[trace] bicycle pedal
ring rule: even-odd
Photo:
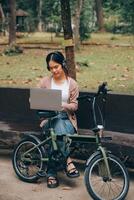
[[[46,177],[46,172],[42,171],[38,171],[40,172],[37,172],[37,175],[40,177]]]

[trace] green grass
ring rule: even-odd
[[[105,33],[92,33],[90,39],[89,39],[82,43],[95,44],[101,44],[118,45],[124,45],[122,46],[133,45],[134,47],[134,35],[123,35],[119,34]],[[53,43],[51,42],[63,45],[63,37],[55,37],[55,33],[43,33],[38,32],[34,33],[18,33],[17,35],[16,41],[18,44],[21,43],[27,43],[25,44],[32,43]],[[2,37],[1,35],[0,39],[0,43],[8,43],[8,37]]]
[[[103,46],[91,47],[92,46],[82,49],[76,56],[76,60],[85,60],[89,63],[89,67],[85,67],[81,69],[81,73],[77,73],[77,78],[81,89],[85,88],[87,90],[94,90],[97,86],[99,84],[104,81],[108,82],[109,86],[114,92],[129,93],[133,94],[134,92],[134,49],[130,48],[122,47],[101,47]]]
[[[125,46],[130,45],[134,46],[134,35],[123,35],[119,34],[105,33],[94,33],[93,35],[92,33],[90,40],[89,38],[88,43],[93,44],[103,44],[114,45],[118,45]]]
[[[134,94],[134,47],[105,46],[105,45],[100,46],[90,45],[83,45],[80,49],[75,55],[76,61],[86,63],[88,64],[88,67],[80,66],[79,68],[79,72],[77,72],[77,80],[81,91],[82,90],[89,91],[96,90],[97,86],[103,81],[107,81],[110,88],[116,93],[123,93]],[[31,50],[25,49],[23,54],[15,56],[8,56],[0,55],[0,87],[35,87],[40,79],[44,76],[49,74],[46,68],[45,60],[45,56],[47,55],[49,51],[41,49],[33,49]],[[111,41],[116,43],[116,40],[111,39],[113,40],[107,39],[111,37],[109,34],[103,35],[95,34],[93,38],[89,41],[97,43],[100,39],[101,43],[106,43]],[[117,36],[115,37],[119,37],[118,42],[124,45],[124,37],[122,41],[122,36]],[[35,35],[34,36],[37,42],[43,40],[43,38]],[[128,39],[126,45],[129,40],[131,41],[131,37],[126,36]],[[34,41],[32,37],[30,41]],[[60,40],[64,40],[61,37]],[[50,36],[48,34],[48,39]]]

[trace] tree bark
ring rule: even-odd
[[[62,22],[64,33],[65,50],[66,57],[68,68],[69,66],[69,74],[72,78],[76,79],[76,75],[75,62],[74,45],[73,40],[73,35],[71,23],[71,17],[70,4],[70,0],[60,0],[61,4],[61,14]]]
[[[75,7],[74,22],[74,27],[73,31],[74,29],[74,34],[75,48],[78,49],[79,49],[80,41],[80,35],[79,31],[80,25],[80,16],[82,8],[82,7],[84,0],[77,0],[76,7]]]
[[[104,26],[103,10],[102,4],[102,0],[95,0],[95,7],[97,20],[98,30],[101,31],[105,31]]]
[[[43,1],[41,0],[39,0],[38,13],[38,31],[41,32],[43,31],[43,27],[42,16],[42,9]]]
[[[9,7],[10,11],[9,20],[9,45],[11,46],[15,44],[16,42],[16,1],[14,0],[9,0]]]
[[[1,2],[0,5],[0,13],[1,21],[2,29],[2,33],[5,35],[4,25],[5,21],[5,17],[2,7]]]
[[[1,3],[0,4],[0,16],[3,23],[5,21],[5,17]]]

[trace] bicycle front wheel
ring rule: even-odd
[[[129,186],[129,179],[127,171],[123,163],[118,158],[113,155],[109,154],[107,158],[108,160],[111,176],[110,178],[109,178],[104,161],[104,157],[103,159],[102,155],[98,155],[91,160],[85,171],[85,184],[88,192],[94,200],[124,200],[128,192]]]
[[[43,152],[41,148],[35,146],[37,145],[35,141],[31,139],[25,139],[19,142],[19,143],[14,150],[13,155],[12,161],[15,172],[20,179],[26,182],[31,182],[29,183],[35,182],[38,180],[39,176],[38,177],[38,172],[42,170],[43,168],[43,162],[42,160],[43,156]],[[31,149],[33,149],[32,151],[28,151]],[[37,148],[34,148],[35,147]],[[26,153],[27,152],[29,153]]]

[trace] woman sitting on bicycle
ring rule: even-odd
[[[74,111],[76,111],[78,107],[77,96],[78,98],[79,92],[78,86],[76,82],[76,81],[69,77],[68,72],[68,68],[64,57],[62,53],[57,51],[58,52],[52,52],[48,54],[46,58],[47,68],[51,73],[51,76],[42,78],[39,84],[39,87],[42,88],[53,89],[57,89],[62,91],[62,111],[58,114],[57,118],[52,120],[51,126],[54,130],[56,134],[61,135],[69,134],[73,134],[77,132],[77,122],[76,117]],[[69,155],[69,150],[63,147],[65,147],[64,141],[60,142],[60,146],[63,154],[64,154],[67,159],[66,167],[65,168],[66,175],[72,178],[80,176],[79,175],[79,173],[72,162],[71,158],[67,155]],[[54,188],[58,186],[59,182],[57,178],[57,173],[54,161],[49,161],[48,165],[47,174],[47,186],[50,188]],[[49,129],[49,122],[45,122],[44,125],[42,122],[41,125],[45,130]]]

